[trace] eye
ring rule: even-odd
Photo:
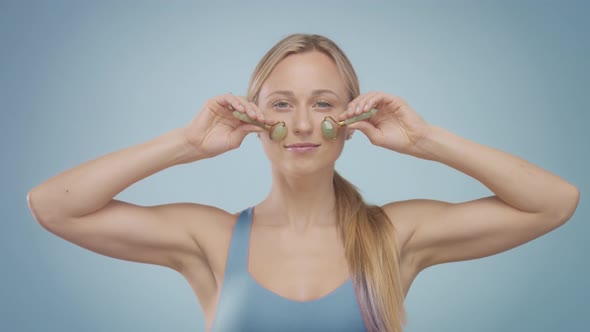
[[[288,102],[282,101],[277,101],[272,103],[272,107],[280,109],[285,109],[289,106]]]
[[[319,101],[315,104],[320,108],[324,109],[328,109],[332,107],[333,106],[330,102],[324,101]]]
[[[276,101],[271,104],[273,108],[283,110],[290,108],[290,106],[289,102],[285,101]],[[316,101],[315,107],[316,107],[322,110],[327,110],[332,108],[333,104],[327,101],[320,100],[322,101]]]

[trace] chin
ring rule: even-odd
[[[283,165],[282,169],[284,174],[288,176],[298,177],[313,176],[321,176],[325,174],[333,171],[334,167],[334,163],[330,163],[326,162],[320,163],[316,161],[311,160],[309,161],[295,161],[291,162],[287,165]]]
[[[336,161],[341,153],[325,153],[330,151],[322,151],[322,153],[312,156],[305,156],[286,154],[281,154],[267,153],[272,166],[272,168],[287,176],[300,177],[328,174],[334,171]],[[342,152],[340,151],[332,151],[334,152]]]

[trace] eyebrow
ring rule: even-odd
[[[327,89],[316,89],[318,90],[313,90],[311,94],[313,96],[315,96],[326,93],[331,94],[339,98],[339,95],[334,92],[334,91]],[[292,91],[286,90],[278,90],[273,92],[268,95],[269,97],[275,94],[286,95],[284,96],[294,97],[294,93]]]

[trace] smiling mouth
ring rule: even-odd
[[[287,148],[295,148],[312,147],[317,147],[321,144],[305,143],[300,143],[296,144],[293,144],[284,146]]]
[[[292,145],[288,145],[284,147],[289,151],[298,152],[307,152],[315,150],[315,149],[321,145],[317,144],[294,144]]]

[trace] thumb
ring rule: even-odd
[[[239,126],[233,130],[230,134],[230,141],[238,143],[238,147],[248,134],[255,132],[264,132],[265,130],[255,125],[250,124],[246,124],[244,123]]]
[[[378,130],[374,125],[367,121],[359,121],[346,126],[350,129],[348,130],[356,129],[362,132],[369,138],[370,138],[375,135],[376,131]]]

